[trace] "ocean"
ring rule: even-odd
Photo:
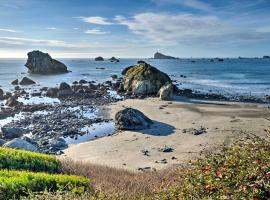
[[[11,85],[11,81],[27,76],[33,80],[39,85],[34,87],[50,86],[55,86],[62,82],[71,83],[83,79],[90,81],[102,82],[104,81],[111,80],[111,75],[115,74],[121,77],[121,71],[126,67],[133,65],[139,60],[143,60],[163,71],[170,75],[173,80],[177,80],[179,88],[193,89],[205,93],[209,92],[222,94],[226,96],[245,95],[250,95],[258,97],[262,97],[266,95],[270,95],[270,59],[256,59],[246,58],[244,59],[224,59],[223,63],[216,60],[212,61],[209,59],[188,59],[166,60],[144,59],[120,59],[120,63],[113,63],[109,61],[99,62],[92,59],[58,59],[62,62],[65,63],[72,72],[71,73],[56,75],[35,75],[27,73],[27,68],[23,66],[26,62],[26,59],[0,59],[0,84],[2,89],[6,90],[15,88]],[[104,69],[96,69],[98,68],[106,68]]]

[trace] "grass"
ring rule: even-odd
[[[60,161],[55,158],[57,157],[48,155],[32,152],[22,150],[18,150],[6,148],[0,148],[0,169],[21,170],[27,170],[37,172],[41,172],[56,173],[60,171],[61,165]]]
[[[224,148],[218,153],[211,155],[207,155],[206,158],[189,163],[188,167],[183,167],[168,169],[162,171],[147,173],[133,173],[128,171],[93,165],[69,162],[64,164],[63,170],[67,173],[72,173],[86,176],[92,180],[91,184],[96,192],[95,199],[143,199],[147,200],[168,199],[243,199],[248,200],[270,199],[270,145],[268,141],[257,138],[246,138],[228,148]],[[94,197],[86,194],[81,199],[94,199]]]
[[[97,200],[110,199],[114,200],[135,199],[141,200],[200,199],[242,199],[247,200],[251,199],[256,200],[270,199],[270,146],[269,141],[256,138],[246,138],[227,148],[224,147],[220,152],[212,155],[208,155],[203,159],[192,162],[186,167],[171,168],[164,170],[155,172],[135,173],[129,171],[91,164],[85,164],[68,160],[61,160],[62,164],[62,173],[69,174],[74,174],[88,178],[92,181],[87,183],[87,179],[78,179],[83,180],[83,188],[93,188],[95,191],[77,192],[71,189],[61,190],[66,182],[59,179],[55,182],[62,184],[52,192],[48,187],[42,187],[45,188],[41,194],[34,193],[27,199],[33,199],[37,200],[42,199],[63,199],[67,200],[72,199],[80,199]],[[39,179],[38,183],[43,184],[43,180]],[[13,178],[18,175],[12,175]]]
[[[75,194],[81,194],[87,191],[89,184],[89,180],[86,178],[76,176],[60,175],[41,173],[37,173],[25,171],[0,170],[0,199],[5,199],[18,198],[21,196],[29,195],[29,193],[39,192],[42,191],[47,190],[52,192],[57,191],[70,191]]]

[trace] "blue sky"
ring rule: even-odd
[[[36,49],[48,52],[55,57],[62,57],[83,58],[99,56],[109,57],[113,56],[120,57],[152,57],[155,51],[159,51],[168,54],[179,57],[233,57],[244,56],[248,57],[270,55],[270,0],[120,0],[100,0],[96,1],[82,0],[0,0],[0,57],[26,57],[27,52]]]

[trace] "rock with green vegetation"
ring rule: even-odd
[[[157,94],[161,87],[168,84],[172,83],[172,82],[170,78],[166,73],[162,72],[156,68],[146,63],[140,63],[131,68],[127,70],[125,74],[124,85],[124,90],[128,92],[130,91],[131,92],[136,95],[144,95]]]
[[[161,88],[159,91],[159,95],[161,100],[171,100],[173,96],[173,93],[174,89],[173,84],[169,84],[165,85],[162,87]]]

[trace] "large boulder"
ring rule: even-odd
[[[116,123],[116,127],[121,130],[141,130],[145,129],[150,128],[151,124],[153,124],[152,120],[147,117],[141,112],[138,110],[130,108],[126,108],[116,113],[115,118]]]
[[[173,84],[169,84],[165,85],[162,87],[161,88],[159,91],[159,96],[161,100],[171,100],[173,95],[174,89],[174,88]]]
[[[44,53],[40,51],[33,51],[28,53],[28,59],[26,64],[24,65],[29,69],[29,73],[40,74],[50,74],[67,73],[68,71],[66,65],[52,58],[48,53]]]
[[[59,87],[59,90],[71,90],[71,86],[68,84],[64,82],[62,82]]]
[[[4,145],[6,142],[5,140],[1,139],[0,140],[0,147]]]
[[[18,83],[21,85],[29,85],[36,84],[35,81],[32,80],[27,77],[23,77],[23,79]]]
[[[29,151],[38,152],[38,148],[34,145],[22,139],[18,138],[14,139],[10,141],[5,143],[3,146],[4,147],[16,149],[26,150]]]
[[[161,87],[168,84],[172,83],[172,82],[168,75],[162,72],[156,68],[146,63],[142,63],[137,65],[136,65],[128,70],[127,70],[125,74],[124,85],[124,90],[128,92],[130,91],[134,94],[138,95],[142,95],[157,94]]]
[[[14,127],[2,127],[1,129],[3,137],[7,139],[11,139],[18,138],[22,136],[26,133],[25,129]]]

